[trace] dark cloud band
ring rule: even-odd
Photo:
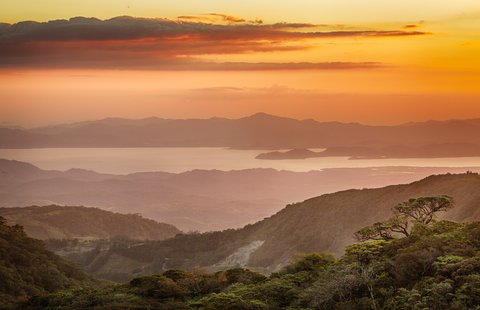
[[[282,64],[264,63],[258,64],[236,63],[225,63],[221,64],[193,61],[195,57],[203,55],[252,53],[262,52],[310,49],[309,40],[326,38],[419,36],[426,32],[398,30],[308,31],[319,27],[313,24],[301,23],[285,23],[267,24],[244,22],[244,19],[222,14],[207,14],[229,23],[223,24],[179,20],[138,18],[125,16],[104,20],[93,18],[76,17],[68,20],[57,20],[43,23],[30,21],[13,24],[0,24],[0,67],[101,67],[128,68],[168,68],[174,70],[182,70],[190,65],[193,70],[246,70],[276,70],[280,68],[301,69],[317,69],[373,67],[378,65],[365,63],[354,65],[350,63],[298,63]]]

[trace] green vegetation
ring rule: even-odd
[[[337,259],[327,254],[309,254],[297,256],[289,265],[268,277],[242,268],[232,269],[211,274],[171,270],[162,274],[137,278],[124,285],[111,286],[100,289],[77,289],[58,292],[33,298],[22,305],[23,309],[197,309],[288,309],[292,310],[309,309],[480,309],[480,222],[462,223],[435,220],[435,213],[451,206],[450,197],[441,196],[409,200],[402,205],[407,208],[414,206],[422,208],[439,203],[447,203],[448,207],[438,209],[425,217],[417,217],[418,213],[404,213],[409,224],[407,234],[399,239],[394,235],[374,240],[357,243],[347,246],[344,255]]]
[[[7,208],[0,208],[0,216],[3,216],[9,223],[22,225],[28,235],[34,238],[42,240],[53,239],[73,239],[80,238],[99,239],[126,238],[134,240],[164,240],[172,237],[182,232],[170,224],[160,223],[153,220],[144,218],[137,214],[123,214],[111,212],[92,207],[47,205],[49,206],[38,206]]]
[[[343,254],[346,246],[355,242],[354,233],[364,227],[369,226],[376,222],[383,222],[392,217],[392,207],[412,197],[429,197],[444,193],[455,200],[455,208],[446,212],[436,212],[445,219],[461,222],[480,221],[480,213],[478,207],[480,203],[480,176],[472,173],[463,174],[431,176],[410,184],[389,186],[375,189],[349,190],[324,195],[289,205],[274,215],[256,223],[241,228],[204,233],[180,234],[167,240],[131,243],[114,242],[110,246],[106,241],[98,246],[92,244],[91,251],[83,251],[85,244],[80,244],[82,251],[77,251],[75,261],[88,271],[101,278],[124,283],[141,276],[159,274],[169,269],[191,270],[201,268],[213,271],[220,262],[224,268],[237,267],[236,263],[228,264],[228,257],[254,242],[264,242],[261,246],[249,255],[242,267],[264,272],[268,274],[287,264],[296,253],[329,252],[337,257]],[[74,251],[62,251],[61,247],[51,247],[60,255],[69,254]],[[403,235],[395,232],[392,237],[398,237]],[[411,222],[408,231],[413,227]],[[72,255],[66,258],[73,259]]]
[[[442,196],[428,197],[412,198],[405,202],[399,204],[393,208],[394,216],[383,222],[378,222],[370,226],[363,228],[354,234],[358,241],[366,241],[371,239],[378,240],[386,240],[393,239],[395,233],[408,236],[411,227],[416,224],[428,225],[434,221],[437,212],[447,211],[453,207],[453,199],[448,196],[444,195]]]
[[[0,308],[7,308],[16,302],[24,300],[31,296],[60,290],[75,287],[97,285],[96,281],[77,268],[64,261],[59,257],[45,249],[44,245],[41,241],[28,238],[20,225],[8,226],[4,218],[0,216]]]

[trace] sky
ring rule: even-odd
[[[260,112],[302,119],[312,118],[322,121],[360,122],[370,124],[395,124],[413,121],[480,118],[480,2],[471,0],[382,1],[378,0],[217,1],[112,1],[1,0],[0,5],[0,126],[18,126],[31,127],[109,117],[140,118],[154,116],[169,118],[206,118],[216,116],[235,118]]]

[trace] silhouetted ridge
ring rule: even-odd
[[[312,120],[299,120],[262,113],[258,113],[238,119],[215,118],[205,119],[164,119],[155,117],[140,119],[129,119],[113,118],[29,129],[15,130],[0,127],[0,148],[63,147],[217,147],[279,149],[306,148],[326,148],[341,147],[346,149],[360,146],[375,149],[391,148],[400,150],[404,147],[418,148],[430,145],[446,145],[456,143],[456,148],[464,149],[465,156],[478,156],[480,152],[477,148],[467,148],[468,145],[480,145],[476,137],[480,135],[480,120],[461,120],[415,123],[391,126],[379,126],[334,122],[319,122]],[[391,158],[396,154],[386,154]],[[353,156],[357,154],[347,154]]]

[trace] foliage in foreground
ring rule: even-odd
[[[138,278],[125,285],[110,286],[102,289],[81,289],[64,291],[33,298],[20,308],[27,309],[245,309],[447,309],[480,309],[480,222],[470,223],[459,223],[441,221],[428,224],[416,223],[406,237],[399,239],[377,240],[354,244],[347,247],[344,256],[336,260],[329,254],[310,254],[299,257],[279,272],[266,277],[251,271],[239,268],[212,274],[171,270],[159,275]]]
[[[0,216],[0,308],[10,307],[16,302],[24,300],[33,295],[57,291],[63,289],[85,285],[89,286],[98,284],[92,278],[79,269],[47,250],[41,241],[27,237],[22,227],[18,225],[10,226],[6,224],[6,220]]]

